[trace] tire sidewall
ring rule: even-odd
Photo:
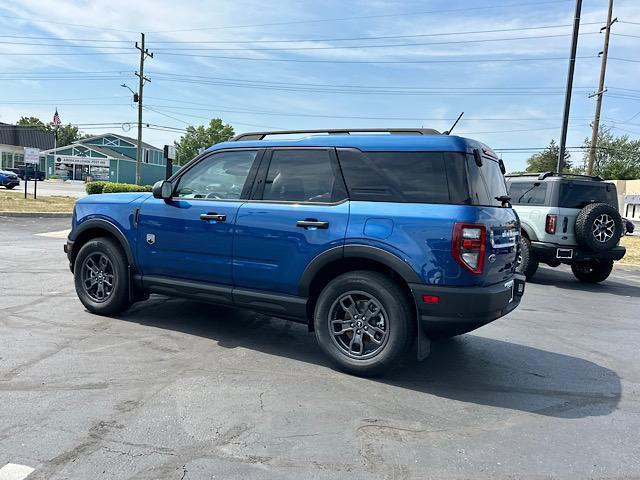
[[[84,306],[93,313],[104,315],[116,314],[126,309],[129,305],[128,282],[128,272],[127,265],[124,254],[118,245],[113,241],[107,238],[96,238],[89,241],[82,246],[76,257],[74,264],[74,281],[77,295]],[[98,252],[105,254],[112,263],[114,271],[114,287],[111,295],[105,302],[96,302],[86,293],[82,284],[82,267],[85,260],[89,255]]]
[[[535,253],[532,249],[530,241],[525,237],[521,235],[520,242],[520,254],[522,260],[520,264],[516,269],[526,276],[527,280],[533,277],[537,270],[539,265],[539,261]]]
[[[574,275],[579,281],[587,283],[599,283],[607,279],[611,273],[614,264],[613,260],[593,260],[588,263],[592,270],[589,272],[580,271],[581,263],[572,264],[571,268]]]
[[[411,324],[411,315],[404,293],[391,281],[386,277],[375,272],[354,272],[341,275],[329,283],[322,291],[315,306],[314,317],[314,326],[316,338],[321,348],[338,367],[349,373],[368,376],[379,374],[394,365],[407,350],[410,342]],[[349,357],[340,350],[334,343],[330,329],[329,316],[331,307],[339,296],[351,290],[358,290],[366,292],[376,298],[382,305],[387,312],[389,336],[386,344],[380,352],[371,358],[360,360]]]
[[[586,205],[579,213],[576,219],[575,233],[577,242],[585,248],[591,251],[606,251],[615,247],[618,243],[623,234],[624,228],[621,217],[618,211],[610,205],[603,203]],[[611,239],[606,242],[601,242],[596,239],[593,234],[593,224],[597,217],[605,213],[613,218],[615,225],[614,233]]]

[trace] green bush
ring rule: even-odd
[[[50,178],[52,180],[57,180],[59,177],[56,175],[51,175]]]
[[[86,193],[89,195],[95,194],[99,194],[103,193],[104,186],[110,183],[111,182],[103,181],[92,181],[85,184]]]
[[[145,185],[141,186],[133,184],[121,183],[115,183],[107,182],[104,186],[101,193],[109,193],[132,192],[151,192],[153,188],[149,185]]]

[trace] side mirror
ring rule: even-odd
[[[154,184],[152,189],[153,197],[156,198],[167,200],[172,198],[173,190],[173,186],[171,182],[164,180],[165,181],[160,180]]]

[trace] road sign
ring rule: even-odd
[[[37,164],[39,163],[40,155],[40,151],[38,148],[24,147],[24,163],[27,164]]]

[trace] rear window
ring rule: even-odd
[[[547,183],[539,182],[510,182],[508,191],[511,198],[511,203],[515,205],[545,205],[547,192]]]
[[[484,157],[483,158],[482,166],[478,168],[473,155],[466,155],[467,164],[469,175],[469,181],[472,197],[472,202],[474,205],[497,206],[502,206],[502,202],[496,198],[507,196],[507,190],[505,180],[499,165],[497,161]]]
[[[339,159],[351,200],[419,203],[470,204],[470,199],[466,182],[465,163],[465,155],[447,152],[363,152],[352,149],[338,149]]]
[[[576,208],[580,209],[589,204],[594,203],[606,203],[617,209],[617,198],[615,186],[610,184],[599,182],[576,182],[571,181],[567,182],[561,182],[559,200],[559,206],[566,208]]]

